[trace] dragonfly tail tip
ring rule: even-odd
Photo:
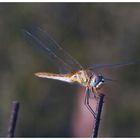
[[[40,74],[38,72],[33,74],[36,75],[34,76],[40,77]]]

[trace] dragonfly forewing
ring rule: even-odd
[[[92,70],[93,71],[97,69],[104,69],[113,68],[117,68],[130,65],[136,64],[140,63],[140,61],[124,61],[126,62],[122,62],[110,64],[97,64],[93,66],[88,68],[88,70]]]
[[[38,47],[42,49],[46,54],[48,57],[53,63],[55,65],[61,70],[67,72],[71,73],[69,72],[75,71],[81,69],[82,69],[82,67],[78,61],[77,61],[71,56],[60,47],[48,34],[39,28],[34,28],[26,30],[23,31],[26,36],[27,40],[28,39]]]

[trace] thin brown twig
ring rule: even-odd
[[[16,125],[18,114],[19,106],[19,102],[17,101],[13,101],[12,103],[12,107],[10,116],[10,120],[8,128],[8,133],[7,137],[10,137],[8,138],[13,137],[14,137],[14,133]]]
[[[100,94],[97,99],[96,113],[95,111],[96,115],[96,117],[93,125],[93,129],[92,136],[93,138],[97,138],[98,137],[98,133],[100,122],[100,118],[103,105],[104,101],[103,102],[104,98],[105,95],[104,94]]]

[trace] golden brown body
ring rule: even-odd
[[[76,82],[84,86],[87,86],[89,79],[88,75],[87,74],[84,70],[79,70],[79,71],[74,73],[73,71],[73,73],[65,74],[59,74],[44,72],[38,72],[34,74],[38,77],[53,79],[62,81],[71,83]]]

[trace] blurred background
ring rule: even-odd
[[[90,137],[92,132],[93,118],[91,114],[84,105],[84,93],[85,89],[75,84],[70,84],[58,81],[38,78],[33,75],[34,72],[44,71],[51,72],[58,72],[55,66],[49,61],[45,55],[35,49],[33,45],[29,44],[23,36],[21,30],[35,25],[48,32],[58,43],[63,48],[77,60],[86,68],[95,64],[110,64],[130,60],[140,60],[140,4],[114,3],[0,3],[0,136],[3,137],[7,136],[7,132],[12,100],[18,100],[21,106],[19,112],[18,122],[17,123],[15,137]],[[140,64],[136,64],[121,68],[117,68],[101,70],[99,72],[118,81],[114,82],[110,82],[102,88],[102,91],[105,95],[105,100],[99,132],[99,137],[140,137],[140,124],[139,120],[140,116]],[[91,100],[91,104],[94,104],[94,100]]]

